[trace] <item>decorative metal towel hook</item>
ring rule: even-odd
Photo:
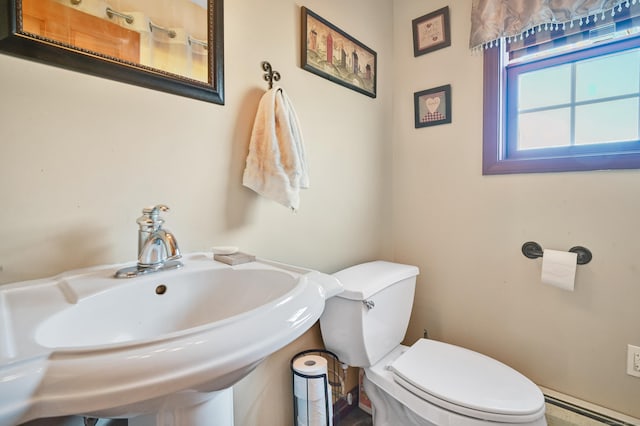
[[[522,252],[525,257],[532,259],[538,258],[543,256],[543,249],[538,243],[529,241],[523,244],[522,248]],[[577,254],[577,264],[582,265],[589,263],[592,259],[592,254],[590,250],[584,247],[580,246],[573,246],[569,251]]]
[[[265,81],[269,82],[269,89],[273,89],[273,82],[276,81],[276,82],[280,80],[281,76],[279,72],[273,70],[271,65],[268,61],[263,61],[262,64],[262,69],[266,72],[263,76]]]

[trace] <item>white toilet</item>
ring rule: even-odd
[[[365,369],[364,388],[373,405],[375,426],[444,426],[449,425],[464,426],[511,425],[546,426],[544,397],[538,387],[526,377],[496,360],[460,347],[428,339],[420,339],[410,347],[400,345],[407,328],[413,302],[416,278],[419,272],[418,267],[382,261],[375,261],[354,266],[338,272],[334,275],[344,286],[343,292],[327,300],[320,322],[322,335],[327,349],[336,354],[342,363]]]

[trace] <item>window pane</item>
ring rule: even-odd
[[[520,114],[518,124],[518,150],[544,148],[570,145],[571,141],[571,136],[570,117],[571,113],[569,108],[549,110]]]
[[[637,49],[629,52],[601,57],[576,63],[576,100],[580,101],[597,99],[634,93],[638,93],[639,89],[640,63],[640,53]]]
[[[569,103],[571,100],[571,65],[564,65],[525,73],[520,75],[518,81],[519,84],[518,109],[523,110],[533,108],[550,106]]]
[[[634,98],[590,104],[576,107],[576,145],[638,140],[639,112],[639,101],[637,97]]]

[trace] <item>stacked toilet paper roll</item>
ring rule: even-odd
[[[297,409],[297,426],[332,426],[332,410],[331,388],[327,380],[328,374],[327,361],[324,357],[316,355],[307,355],[296,358],[293,363],[294,377],[294,396]]]

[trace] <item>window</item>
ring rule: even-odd
[[[535,41],[537,33],[514,43],[501,42],[499,46],[485,50],[484,141],[483,174],[496,174],[634,168],[640,168],[640,37],[628,18],[624,24],[610,23],[606,32],[601,24],[598,29],[583,27],[568,36],[561,29],[550,31],[543,42]]]

